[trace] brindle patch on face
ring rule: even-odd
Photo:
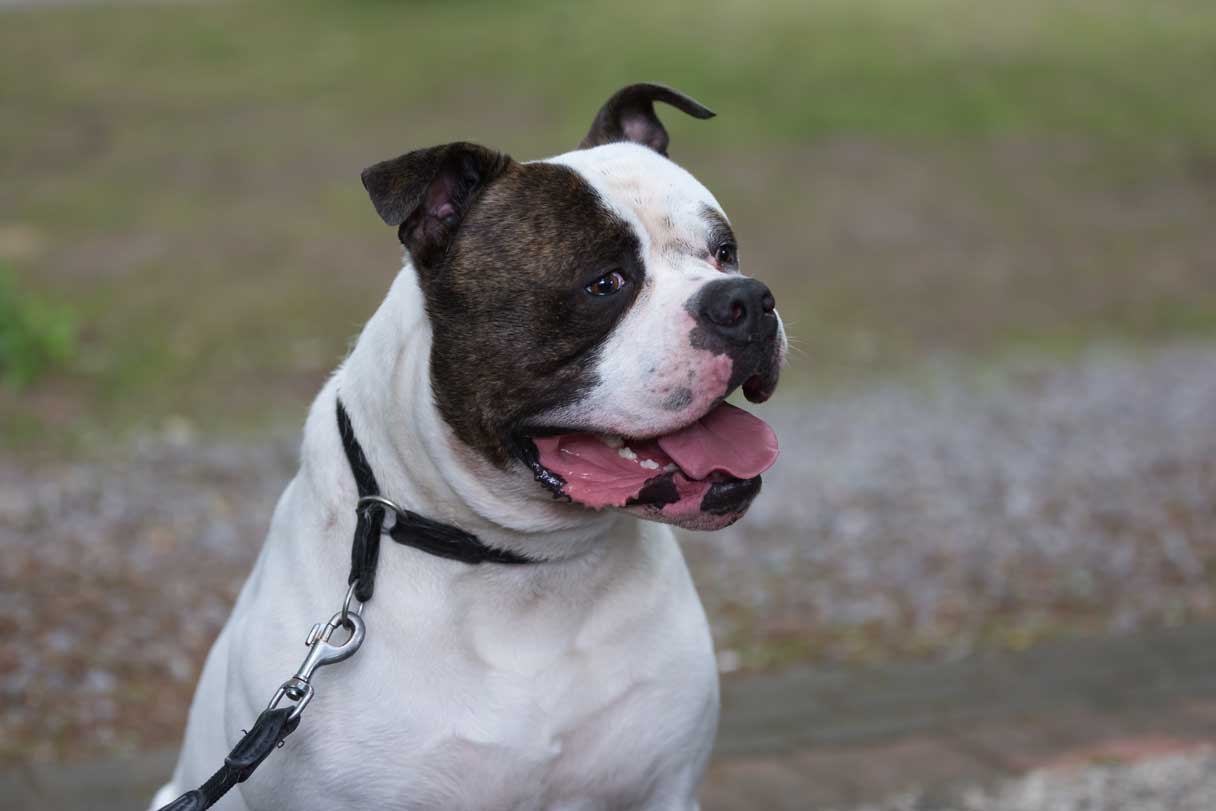
[[[465,218],[449,250],[433,267],[419,271],[434,334],[430,372],[438,408],[459,439],[497,464],[504,465],[514,451],[512,437],[524,418],[574,401],[597,382],[595,368],[599,348],[642,287],[645,272],[638,239],[631,227],[606,208],[595,190],[576,172],[559,164],[514,164],[484,190]],[[618,269],[629,284],[615,295],[593,297],[583,289],[598,277]]]

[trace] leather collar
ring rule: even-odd
[[[354,597],[365,604],[373,595],[381,535],[388,534],[397,543],[412,547],[436,556],[471,565],[490,563],[513,565],[533,564],[543,562],[511,551],[487,545],[473,534],[452,525],[433,520],[397,505],[382,496],[374,474],[356,437],[348,414],[338,398],[337,403],[337,422],[345,453],[357,486],[359,497],[358,520],[352,546],[352,563],[348,584],[357,583]],[[383,529],[385,515],[391,512],[395,519],[386,533]]]

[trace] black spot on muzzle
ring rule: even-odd
[[[731,479],[713,484],[702,500],[700,507],[703,512],[719,515],[743,512],[760,491],[762,483],[762,476],[756,476],[749,479]]]

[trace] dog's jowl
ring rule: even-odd
[[[461,528],[491,547],[536,561],[533,565],[468,564],[392,543],[380,553],[375,598],[364,610],[367,636],[359,655],[323,673],[302,724],[285,745],[222,801],[231,809],[693,809],[717,724],[718,683],[708,626],[670,526],[715,530],[739,519],[760,490],[761,475],[777,459],[777,441],[765,422],[724,400],[737,389],[751,402],[763,402],[774,392],[787,345],[771,290],[742,273],[743,255],[724,211],[709,191],[667,156],[669,137],[653,110],[657,100],[702,119],[713,113],[679,92],[656,85],[633,85],[608,99],[577,150],[543,161],[521,162],[490,148],[462,142],[413,151],[369,167],[362,176],[373,206],[404,246],[405,264],[349,356],[318,396],[306,424],[300,469],[275,511],[263,551],[208,659],[198,685],[177,770],[154,806],[205,780],[300,658],[302,633],[344,595],[357,492],[333,416],[340,397],[384,496],[421,515]]]

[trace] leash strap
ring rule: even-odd
[[[187,792],[163,807],[159,811],[204,811],[212,806],[235,785],[247,779],[264,759],[294,731],[299,722],[299,715],[293,716],[293,706],[264,710],[259,716],[254,725],[235,745],[218,771],[197,789]]]

